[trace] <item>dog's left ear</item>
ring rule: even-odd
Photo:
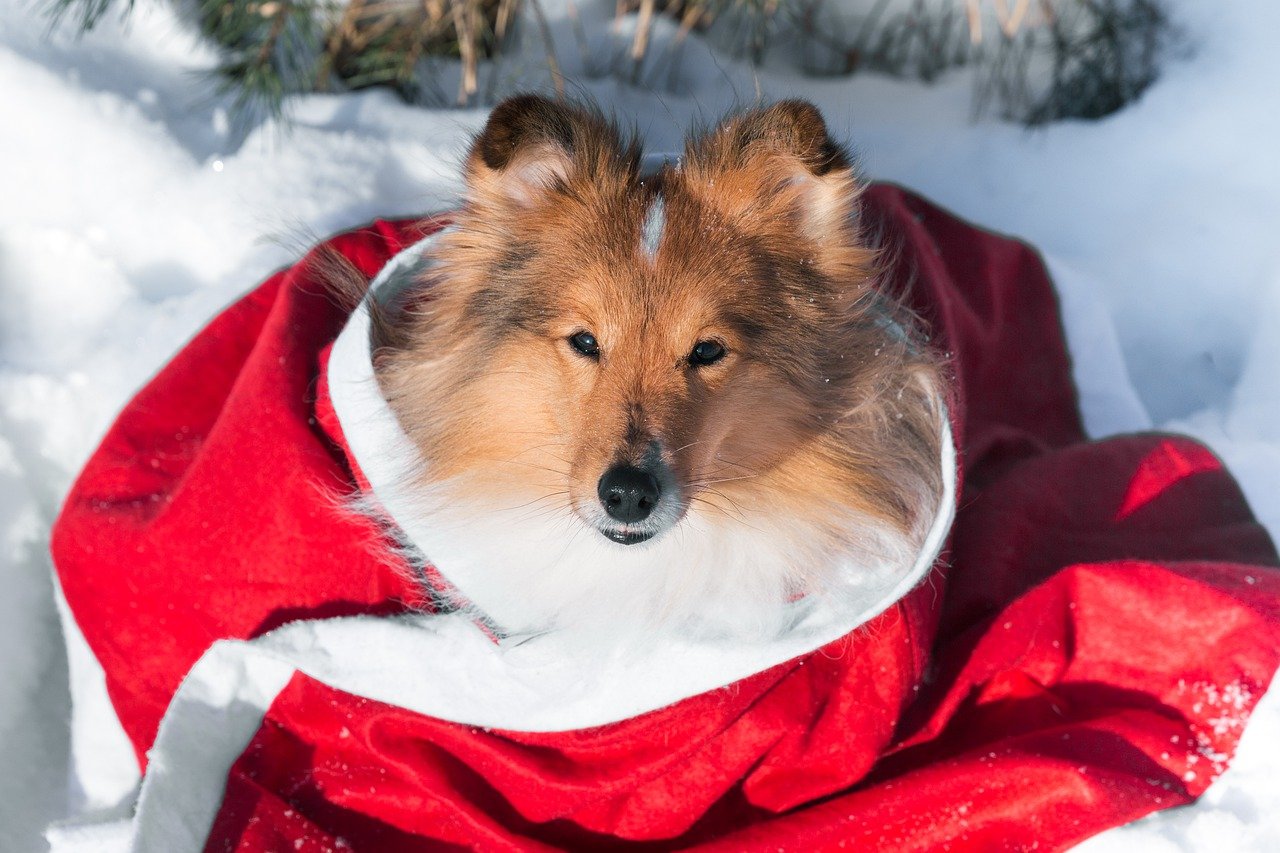
[[[688,142],[683,170],[692,188],[730,218],[761,217],[762,223],[783,215],[793,221],[803,235],[818,241],[846,232],[861,188],[847,153],[831,138],[819,109],[805,100],[789,100],[729,118],[713,131]]]
[[[635,141],[624,142],[616,126],[593,108],[561,100],[555,100],[532,94],[513,96],[499,104],[474,142],[466,162],[465,174],[471,201],[504,209],[531,209],[576,182],[596,186],[630,178],[637,171],[639,154]]]

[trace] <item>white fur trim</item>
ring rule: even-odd
[[[54,599],[66,649],[71,707],[67,802],[68,814],[80,814],[110,809],[131,799],[141,775],[133,749],[108,696],[104,671],[84,637],[65,599],[58,576],[53,572]]]

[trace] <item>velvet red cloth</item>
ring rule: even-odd
[[[822,649],[731,685],[635,718],[589,730],[544,734],[479,730],[344,693],[299,673],[281,692],[231,772],[206,850],[435,850],[453,845],[518,850],[629,846],[723,849],[1060,849],[1114,825],[1193,799],[1226,767],[1248,716],[1280,662],[1280,560],[1232,479],[1210,452],[1187,438],[1145,434],[1089,443],[1083,434],[1055,294],[1038,256],[1023,244],[974,228],[902,189],[877,185],[866,194],[864,214],[893,250],[893,286],[904,289],[954,366],[953,424],[965,476],[951,543],[929,580],[863,628]],[[359,485],[321,381],[324,353],[347,317],[306,260],[277,274],[214,320],[127,407],[69,495],[53,536],[54,559],[68,604],[107,676],[108,694],[142,761],[179,679],[215,639],[258,635],[289,620],[357,613],[390,613],[421,602],[421,591],[371,546],[382,534],[369,521],[344,512],[329,492]],[[369,276],[434,225],[381,222],[328,243]]]

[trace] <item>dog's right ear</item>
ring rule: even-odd
[[[487,123],[469,151],[465,173],[471,201],[518,208],[531,208],[581,178],[599,180],[621,165],[624,172],[634,172],[638,161],[638,147],[633,142],[625,147],[616,128],[597,113],[570,103],[527,93],[504,100],[493,110]]]
[[[800,100],[789,100],[729,117],[718,127],[688,142],[683,169],[693,187],[707,202],[732,218],[747,218],[759,223],[793,222],[800,234],[819,242],[847,238],[854,206],[861,187],[847,153],[830,137],[824,118],[813,104]]]

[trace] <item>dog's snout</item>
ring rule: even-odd
[[[628,465],[616,465],[605,472],[598,482],[598,496],[608,515],[619,522],[632,523],[644,520],[651,514],[661,495],[661,487],[657,478],[647,471]]]

